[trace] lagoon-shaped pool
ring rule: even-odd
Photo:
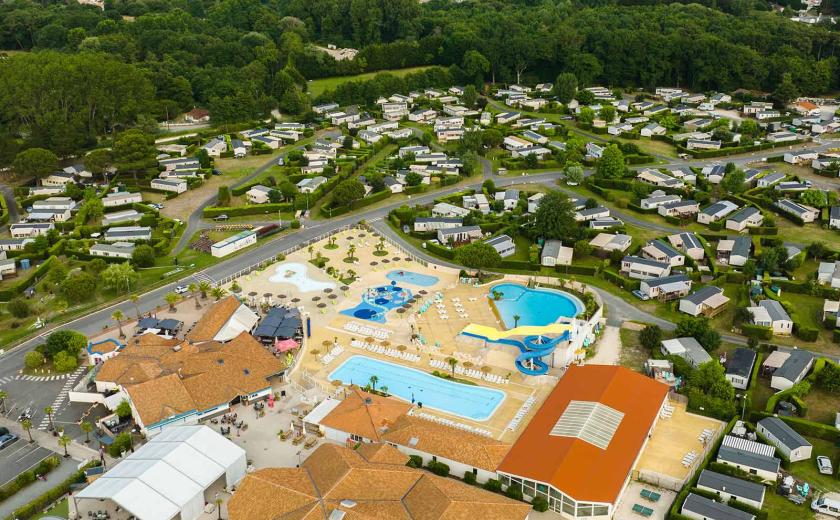
[[[334,289],[337,285],[331,282],[320,282],[309,277],[307,273],[308,266],[300,263],[292,262],[286,262],[275,267],[275,273],[269,277],[269,281],[275,283],[285,283],[294,285],[298,290],[302,292],[321,291],[328,288]]]

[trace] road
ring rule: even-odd
[[[4,184],[0,186],[0,194],[2,194],[9,212],[9,219],[8,224],[13,224],[19,222],[20,218],[16,200],[15,200],[13,187]]]

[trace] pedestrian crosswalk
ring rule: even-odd
[[[3,376],[5,377],[0,377],[0,385],[4,385],[15,379],[15,376]]]
[[[80,376],[84,373],[87,367],[80,367],[70,374],[66,374],[66,380],[62,388],[51,405],[54,414],[57,413],[67,400],[69,393],[75,385]],[[38,430],[46,431],[50,423],[50,416],[45,415],[38,426]]]
[[[56,381],[66,379],[72,374],[49,375],[47,376],[40,376],[18,374],[13,380],[18,380],[36,382]]]

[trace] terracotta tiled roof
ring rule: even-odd
[[[243,333],[227,343],[209,342],[197,345],[158,338],[157,344],[151,341],[139,344],[130,343],[119,355],[104,362],[96,376],[96,381],[120,384],[126,388],[144,424],[149,425],[174,414],[187,412],[194,409],[202,411],[230,401],[236,397],[256,392],[267,387],[269,377],[280,372],[286,367],[284,362],[272,355],[249,334]]]
[[[550,484],[579,501],[610,503],[615,502],[658,414],[668,391],[668,386],[622,367],[595,365],[579,366],[573,365],[560,380],[498,468],[498,471]],[[550,433],[572,400],[599,403],[624,414],[606,448],[602,449],[579,438],[554,435]]]
[[[212,341],[221,328],[227,323],[242,303],[233,295],[229,295],[210,307],[195,324],[189,334],[185,338],[191,342]]]
[[[362,443],[356,450],[366,461],[376,463],[389,464],[406,465],[409,460],[409,457],[395,448],[387,444],[373,443]]]
[[[229,518],[233,520],[326,519],[335,510],[342,510],[345,520],[438,520],[523,520],[530,513],[530,506],[484,490],[402,465],[369,462],[363,454],[342,446],[323,444],[304,463],[301,468],[259,470],[247,476],[240,484],[228,504]],[[365,452],[379,453],[379,449],[365,448]]]
[[[379,441],[384,428],[406,413],[411,409],[411,405],[398,400],[384,397],[362,391],[358,389],[354,389],[340,404],[321,420],[322,425],[369,439],[375,441]]]
[[[382,436],[382,441],[412,448],[441,457],[460,462],[478,468],[494,472],[510,449],[511,445],[483,436],[411,416],[406,415],[396,420]]]

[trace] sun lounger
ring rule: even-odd
[[[640,493],[641,497],[648,500],[652,502],[657,502],[661,498],[661,494],[655,492],[647,489],[643,489]]]
[[[298,445],[305,441],[305,435],[301,434],[297,435],[292,441],[293,446],[294,445]]]
[[[644,517],[649,517],[653,514],[654,510],[639,504],[634,504],[632,508],[633,512],[634,512]]]
[[[306,449],[310,449],[316,445],[318,441],[317,437],[308,437],[305,443],[304,444],[304,448]]]

